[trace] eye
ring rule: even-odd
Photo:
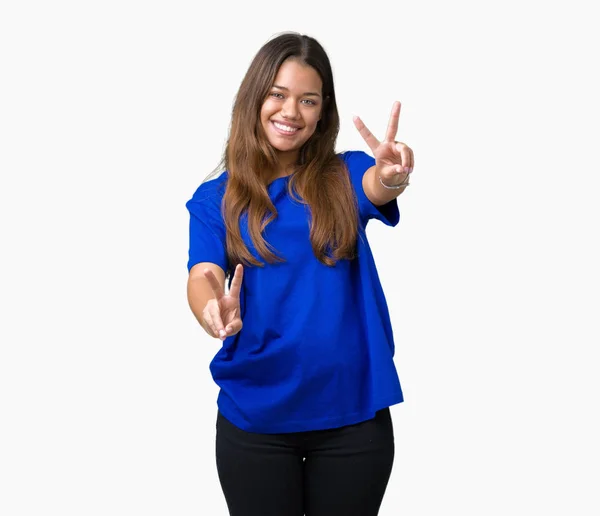
[[[272,92],[271,94],[270,92],[270,96],[277,98],[283,98],[283,95],[280,93],[276,92]]]
[[[304,99],[304,101],[309,103],[311,105],[316,105],[316,102],[312,100],[308,99]]]

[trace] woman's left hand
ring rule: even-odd
[[[384,183],[391,185],[400,183],[404,181],[407,175],[411,173],[414,167],[414,155],[412,149],[405,144],[395,140],[398,127],[401,105],[397,100],[393,105],[385,139],[381,142],[373,135],[358,116],[354,117],[354,122],[357,129],[371,150],[376,161],[376,172]]]

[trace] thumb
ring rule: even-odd
[[[225,329],[227,336],[234,335],[240,332],[243,326],[242,320],[238,317],[236,318],[226,325]]]

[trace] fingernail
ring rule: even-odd
[[[408,167],[404,167],[405,172],[410,173],[411,169]]]
[[[399,151],[403,150],[402,149],[402,145],[398,144],[396,144],[396,149]]]
[[[223,330],[220,330],[219,334],[221,338],[225,336],[226,336],[226,334],[225,330],[221,329]]]

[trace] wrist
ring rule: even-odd
[[[404,173],[402,174],[398,174],[395,180],[388,178],[384,179],[381,175],[378,175],[380,185],[386,189],[397,189],[404,188],[410,184],[410,173]]]

